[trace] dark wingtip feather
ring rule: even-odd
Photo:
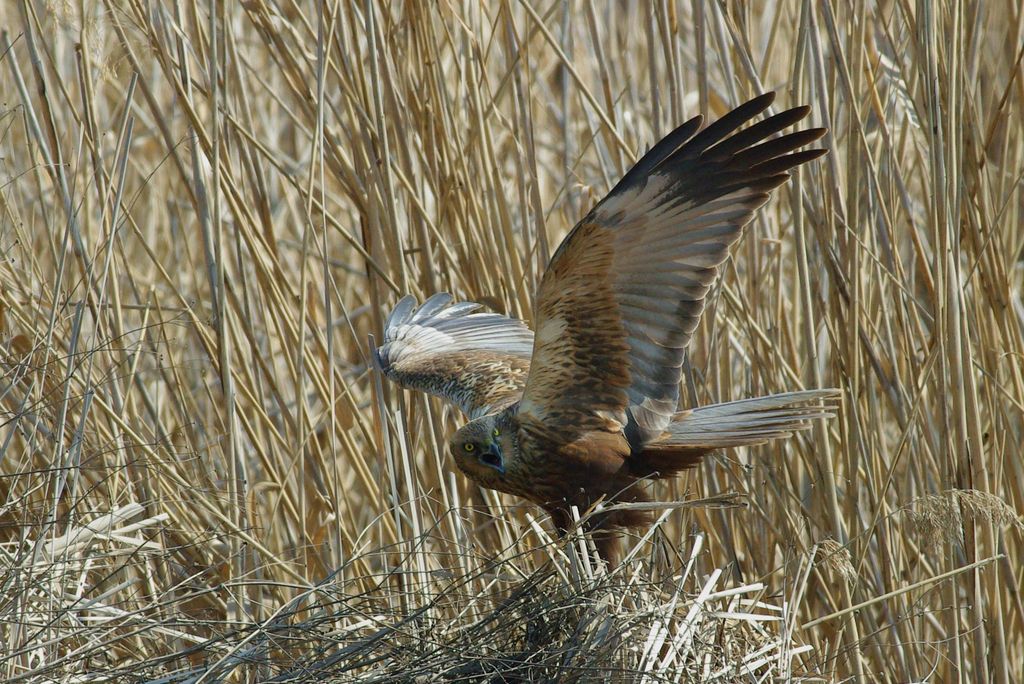
[[[750,167],[746,173],[753,177],[770,176],[786,172],[793,168],[818,158],[825,154],[828,150],[817,149],[803,150],[782,156],[776,157]]]
[[[822,135],[821,129],[808,129],[777,137],[754,146],[741,149],[723,161],[715,157],[715,161],[722,161],[725,169],[736,169],[753,168],[762,163],[782,156],[806,146],[818,140]]]
[[[766,91],[766,92],[754,97],[738,106],[722,117],[723,119],[735,113],[740,114],[746,120],[751,118],[764,111],[774,103],[777,93],[774,91]]]
[[[828,133],[828,129],[824,127],[818,127],[814,128],[810,128],[805,131],[808,135],[813,136],[808,142],[812,142],[818,140],[822,138]]]
[[[673,179],[673,194],[690,194],[695,201],[710,201],[744,188],[754,191],[768,192],[785,182],[789,177],[788,171],[828,153],[825,149],[799,149],[820,139],[828,132],[826,128],[811,128],[775,137],[771,137],[805,117],[811,108],[802,105],[767,118],[736,132],[736,127],[742,124],[739,117],[728,115],[730,129],[723,127],[714,135],[718,138],[710,148],[708,139],[700,140],[707,130],[719,126],[717,122],[694,137],[664,163],[664,173]],[[756,98],[744,114],[756,112],[769,98]]]
[[[776,91],[767,91],[761,95],[755,97],[748,101],[748,104],[755,103],[761,106],[760,107],[759,111],[766,109],[774,102],[777,94]]]
[[[699,131],[703,123],[703,117],[699,115],[683,123],[661,139],[636,162],[620,180],[609,194],[611,196],[622,190],[642,182],[663,162],[675,152]]]
[[[733,155],[740,154],[753,147],[764,147],[775,140],[764,142],[772,136],[797,123],[805,117],[809,111],[809,107],[801,107],[788,110],[755,123],[741,131],[734,133],[704,152],[701,158],[713,161],[725,161],[730,159]],[[796,134],[809,136],[806,142],[811,142],[822,136],[808,132],[822,129],[808,129],[804,131],[800,131]]]
[[[731,110],[699,132],[686,146],[685,150],[680,150],[687,158],[699,155],[713,145],[719,142],[743,124],[765,111],[775,101],[775,93],[771,91],[744,103]]]

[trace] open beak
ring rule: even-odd
[[[499,444],[495,442],[491,442],[480,454],[480,462],[498,471],[499,473],[504,474],[505,470],[501,448]]]

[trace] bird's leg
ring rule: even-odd
[[[556,534],[558,539],[562,539],[572,527],[572,518],[567,509],[563,507],[555,505],[543,507],[550,517],[555,528]]]
[[[599,515],[585,522],[584,528],[594,543],[599,558],[605,561],[609,573],[619,566],[621,558],[621,548],[618,531],[607,524],[606,516]]]
[[[605,562],[609,571],[614,570],[618,565],[621,558],[620,546],[617,532],[606,524],[606,515],[597,514],[591,516],[583,522],[582,528],[584,533],[588,535],[593,542],[597,552],[595,560]],[[567,508],[553,506],[544,508],[550,515],[559,539],[563,539],[573,527],[573,519]]]

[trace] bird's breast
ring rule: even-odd
[[[621,487],[622,477],[627,471],[625,460],[630,448],[621,433],[597,431],[588,433],[568,443],[559,443],[553,440],[524,440],[520,445],[520,468],[506,474],[509,484],[516,489],[514,493],[541,505],[563,502],[584,508],[602,497],[612,499]]]

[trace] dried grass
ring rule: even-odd
[[[997,529],[1012,528],[1019,533],[1024,531],[1024,519],[999,498],[991,494],[974,490],[951,490],[938,494],[921,496],[901,512],[909,519],[912,530],[926,543],[936,547],[944,543],[964,545],[964,531],[976,524],[992,526]]]
[[[0,677],[10,681],[475,680],[575,679],[767,681],[1015,681],[1024,658],[1022,470],[1024,170],[1023,11],[1014,3],[653,2],[341,3],[18,0],[0,4],[0,566]],[[714,115],[769,87],[780,91],[779,108],[809,102],[814,123],[830,126],[828,158],[800,172],[761,213],[724,276],[691,349],[684,396],[701,403],[811,387],[842,386],[846,397],[836,419],[784,443],[730,452],[657,494],[678,503],[740,491],[747,506],[669,506],[620,571],[609,576],[550,539],[536,509],[477,490],[451,471],[443,445],[458,419],[432,400],[399,393],[370,372],[365,350],[397,296],[445,290],[524,317],[551,248],[647,144],[696,111]]]

